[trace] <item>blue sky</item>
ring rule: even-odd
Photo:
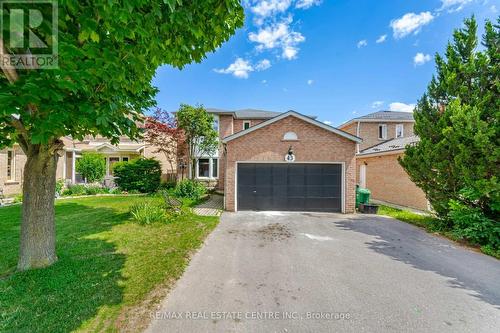
[[[434,56],[437,51],[442,54],[453,30],[461,25],[464,18],[475,14],[482,35],[485,18],[495,20],[500,10],[500,0],[322,0],[245,0],[244,4],[246,16],[245,24],[231,39],[215,52],[208,55],[202,63],[189,65],[180,70],[167,66],[159,68],[153,83],[160,91],[157,97],[158,107],[174,112],[182,102],[226,109],[253,108],[276,111],[295,110],[305,114],[318,116],[318,120],[337,125],[351,118],[379,110],[408,110],[424,92],[434,72]]]

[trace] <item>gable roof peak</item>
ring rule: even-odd
[[[262,122],[245,130],[236,133],[226,137],[221,141],[226,144],[227,142],[240,137],[254,131],[266,126],[274,123],[283,119],[287,117],[292,116],[336,134],[355,142],[360,143],[364,140],[356,136],[341,130],[337,128],[323,123],[319,121],[314,118],[304,115],[292,110],[282,113],[275,117]]]

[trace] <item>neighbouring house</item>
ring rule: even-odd
[[[356,181],[361,187],[370,189],[373,199],[392,204],[423,210],[429,210],[428,201],[423,191],[414,184],[398,161],[398,157],[403,156],[406,146],[416,143],[418,139],[413,132],[414,121],[412,112],[379,111],[361,117],[355,118],[343,124],[338,128],[362,138],[363,142],[357,145],[356,164]]]
[[[170,179],[175,176],[176,170],[173,170],[170,164],[162,154],[154,153],[154,147],[148,145],[142,141],[133,141],[126,137],[120,138],[120,142],[116,145],[111,144],[108,139],[101,137],[92,137],[88,136],[83,140],[73,140],[69,137],[63,137],[64,147],[62,155],[59,159],[56,174],[57,179],[62,179],[68,184],[75,184],[84,182],[81,176],[76,171],[75,165],[77,160],[81,157],[83,153],[89,151],[102,153],[106,162],[106,173],[104,181],[105,186],[113,186],[113,164],[123,161],[128,161],[135,158],[143,156],[148,158],[153,157],[161,162],[162,170],[162,178],[166,180]],[[0,150],[0,190],[7,196],[18,194],[22,192],[22,185],[24,169],[24,165],[26,162],[26,157],[19,145],[14,145],[13,147]]]
[[[313,117],[290,111],[282,113],[259,110],[241,110],[231,111],[215,109],[208,109],[215,117],[214,127],[218,129],[220,143],[218,152],[212,156],[197,156],[197,163],[194,167],[196,178],[212,183],[225,194],[225,209],[230,211],[251,210],[319,211],[353,213],[355,209],[355,161],[356,145],[362,142],[359,137],[320,122]]]

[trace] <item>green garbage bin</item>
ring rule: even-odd
[[[361,188],[357,187],[356,190],[356,207],[359,207],[360,204],[368,204],[370,200],[371,191],[370,190],[365,188]]]

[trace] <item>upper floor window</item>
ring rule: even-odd
[[[283,140],[298,140],[298,137],[296,133],[294,132],[286,132],[284,135]]]
[[[382,140],[386,140],[387,138],[387,125],[385,124],[379,124],[378,129],[378,138]]]
[[[213,128],[214,130],[218,132],[219,130],[219,119],[217,115],[214,115]]]
[[[251,125],[251,122],[249,121],[243,121],[243,130],[249,129]]]
[[[396,127],[396,138],[402,138],[404,135],[404,125],[402,124],[397,124]]]

